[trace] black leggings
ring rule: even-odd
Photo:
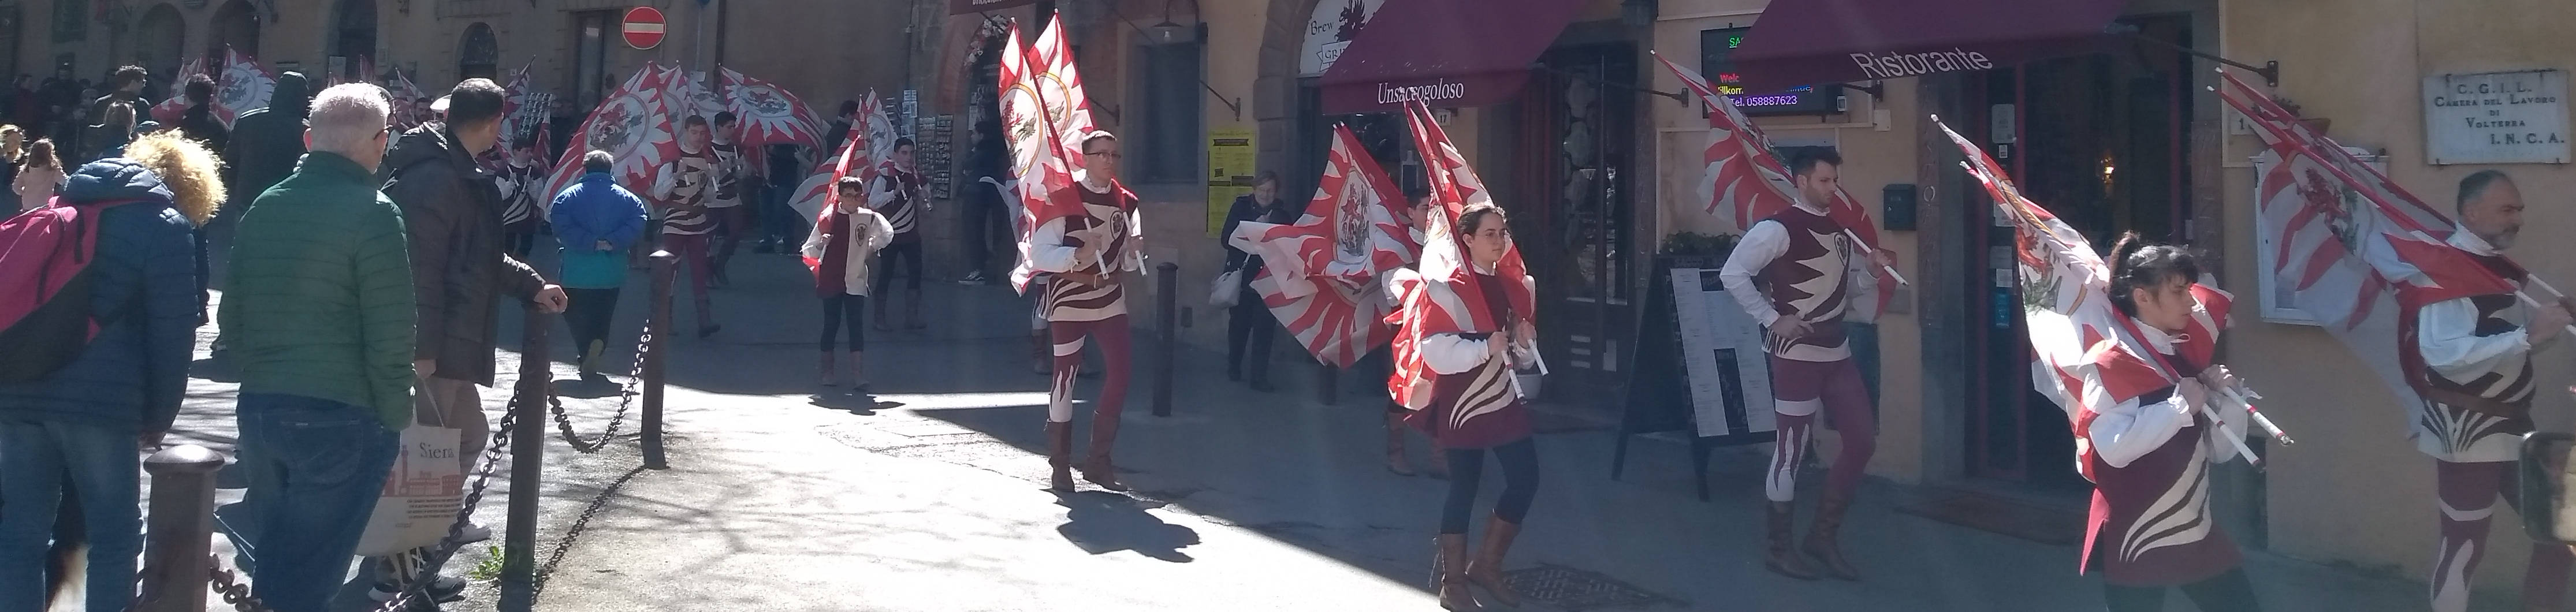
[[[834,336],[846,323],[848,351],[853,352],[864,351],[865,327],[862,323],[866,296],[836,295],[823,298],[823,330],[819,339],[820,350],[827,353],[834,350]]]
[[[1522,523],[1532,503],[1539,477],[1533,438],[1523,438],[1492,449],[1492,454],[1503,471],[1505,487],[1495,505],[1494,517],[1513,524]],[[1449,491],[1441,519],[1441,534],[1466,534],[1480,481],[1486,449],[1452,449],[1446,450],[1447,462],[1450,469]]]
[[[2201,612],[2259,612],[2261,608],[2245,572],[2239,567],[2217,576],[2179,587]],[[2110,612],[2160,612],[2165,609],[2164,602],[2169,587],[2135,587],[2106,584],[2104,586],[2106,606]]]
[[[568,305],[563,315],[576,346],[576,356],[589,357],[606,350],[604,344],[595,348],[594,343],[603,343],[607,338],[620,291],[614,288],[601,289],[567,288]]]
[[[880,274],[874,281],[876,295],[889,295],[887,291],[898,272],[907,276],[906,289],[918,291],[921,287],[922,263],[921,244],[917,242],[908,243],[899,242],[888,245],[880,251],[878,265],[874,272]],[[903,267],[897,267],[898,258],[904,262]]]

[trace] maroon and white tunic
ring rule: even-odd
[[[737,143],[711,142],[709,147],[714,163],[711,169],[713,190],[705,206],[711,208],[731,208],[743,205],[745,178],[749,173],[749,167],[741,145]]]
[[[2531,355],[2534,349],[2524,325],[2528,320],[2526,310],[2510,292],[2456,298],[2427,304],[2400,320],[2402,344],[2410,352],[2400,358],[2424,401],[2410,414],[2409,433],[2419,450],[2443,462],[2497,462],[2517,460],[2523,437],[2535,429],[2530,414],[2535,388]],[[2528,274],[2471,232],[2456,229],[2447,241],[2502,278],[2518,286],[2526,282]]]
[[[2209,483],[2212,465],[2235,457],[2234,448],[2199,408],[2176,395],[2176,376],[2195,376],[2203,366],[2187,362],[2187,355],[2207,355],[2207,349],[2190,344],[2215,342],[2210,338],[2177,338],[2131,319],[2122,322],[2114,342],[2095,349],[2083,383],[2086,411],[2076,420],[2082,472],[2096,483],[2079,571],[2100,570],[2106,583],[2124,586],[2167,586],[2188,584],[2215,576],[2241,564],[2241,552],[2218,526],[2210,510]],[[2243,410],[2217,410],[2235,431],[2243,431]]]
[[[917,174],[896,169],[892,164],[881,166],[880,175],[868,196],[869,207],[884,215],[893,228],[896,243],[918,242],[919,234],[915,232],[923,200],[921,183]]]
[[[1773,339],[1765,347],[1770,355],[1799,361],[1828,362],[1851,358],[1842,321],[1848,302],[1848,262],[1851,252],[1848,236],[1839,222],[1801,202],[1755,224],[1737,244],[1719,273],[1723,286],[1753,318],[1767,329],[1784,317],[1806,322],[1810,331],[1802,337],[1784,341]]]
[[[695,205],[706,205],[711,196],[716,158],[709,150],[692,153],[681,151],[677,158],[667,164],[656,178],[656,184],[653,189],[655,197],[670,206],[663,211],[662,233],[668,235],[703,235],[710,232],[715,220],[702,209],[686,208]]]
[[[1529,437],[1533,431],[1509,361],[1493,355],[1489,350],[1490,333],[1438,333],[1424,337],[1420,348],[1425,365],[1434,373],[1428,405],[1408,415],[1406,421],[1428,432],[1445,448],[1491,448]],[[1479,299],[1488,313],[1510,313],[1510,301],[1506,294],[1505,280],[1488,271],[1475,271],[1479,295],[1461,295],[1453,283],[1429,283],[1432,301]],[[1506,314],[1498,318],[1503,321],[1517,320],[1514,315]],[[1525,277],[1518,281],[1527,288],[1531,281]]]
[[[1134,196],[1115,182],[1102,192],[1085,183],[1078,182],[1070,189],[1084,205],[1086,215],[1054,219],[1038,227],[1031,241],[1030,256],[1033,269],[1050,274],[1039,303],[1046,320],[1056,322],[1098,321],[1127,314],[1125,294],[1118,275],[1143,270],[1141,226]],[[1076,266],[1076,253],[1089,243],[1105,239],[1106,243],[1093,249],[1094,259],[1086,265]]]

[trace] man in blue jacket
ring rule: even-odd
[[[69,203],[129,202],[99,212],[90,306],[100,329],[77,359],[37,381],[0,385],[0,475],[0,496],[9,506],[0,515],[0,610],[44,609],[43,563],[66,482],[50,475],[68,474],[70,491],[78,497],[91,550],[87,570],[88,611],[122,611],[132,598],[141,543],[139,449],[155,449],[175,419],[185,392],[198,317],[192,228],[213,210],[204,197],[187,212],[174,202],[173,188],[147,167],[125,159],[111,159],[82,166],[70,176],[60,198]]]
[[[559,280],[570,300],[564,315],[576,346],[583,381],[602,384],[607,379],[597,371],[598,359],[605,349],[612,315],[626,277],[626,252],[640,236],[647,219],[644,200],[616,183],[611,173],[615,160],[609,152],[594,150],[584,155],[584,178],[554,197],[547,216],[562,247]]]

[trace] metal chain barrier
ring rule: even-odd
[[[207,560],[210,586],[224,604],[228,604],[238,612],[269,612],[268,608],[252,595],[250,586],[239,582],[234,571],[224,568],[219,556],[210,554]]]
[[[541,596],[551,575],[570,549],[575,541],[612,495],[630,480],[648,468],[640,465],[630,469],[605,487],[600,492],[588,505],[555,546],[547,559],[536,571],[533,578],[532,591],[535,596]]]
[[[610,418],[608,426],[596,440],[583,441],[574,430],[561,397],[552,393],[548,393],[552,415],[555,421],[561,438],[579,453],[589,454],[604,448],[614,437],[633,404],[640,390],[647,348],[653,343],[653,326],[648,316],[644,331],[640,334],[628,380],[621,387],[621,398],[619,406]]]

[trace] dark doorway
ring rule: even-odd
[[[340,76],[350,82],[375,82],[382,74],[365,74],[374,65],[370,58],[377,57],[377,18],[374,0],[339,0],[338,7],[337,31],[333,39],[333,54],[344,58]]]
[[[611,25],[616,16],[608,10],[574,13],[575,26],[574,103],[574,109],[593,109],[599,104],[610,86],[605,68]]]
[[[1996,156],[2026,195],[2083,233],[2097,249],[2107,250],[2126,231],[2165,243],[2185,240],[2190,175],[2185,164],[2194,70],[2191,58],[2170,48],[2131,44],[2103,53],[2042,61],[1985,74],[1986,112],[1959,126]],[[1968,473],[1972,476],[2020,484],[2039,492],[2079,496],[2091,486],[2078,475],[2070,416],[2032,389],[2030,351],[2011,263],[2012,231],[1994,226],[1993,208],[1980,199],[1967,248],[1972,261],[1988,262],[1973,271],[1976,324],[1971,335],[1974,355]],[[2149,37],[2185,47],[2192,45],[2186,16],[2150,16],[2123,19]]]
[[[186,27],[177,7],[163,2],[147,9],[136,24],[134,31],[135,44],[131,55],[125,59],[143,67],[154,75],[177,75],[182,60]]]
[[[260,53],[259,20],[254,8],[248,0],[231,0],[220,7],[214,15],[210,29],[210,54],[219,55],[223,49],[229,48],[256,58]]]
[[[459,44],[458,59],[458,81],[479,78],[498,80],[497,64],[499,54],[496,37],[488,24],[477,22],[467,27]]]
[[[1512,126],[1512,157],[1487,164],[1483,176],[1497,188],[1498,202],[1510,211],[1515,240],[1537,281],[1542,345],[1552,376],[1546,392],[1559,398],[1608,397],[1624,380],[1622,360],[1634,334],[1633,234],[1636,94],[1629,84],[1639,82],[1635,48],[1625,43],[1560,48],[1543,55],[1510,114],[1490,115],[1486,121]]]

